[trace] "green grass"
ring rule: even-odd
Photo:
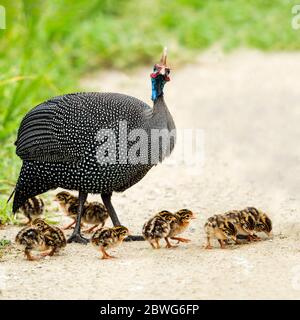
[[[11,244],[11,242],[10,241],[5,239],[1,239],[0,242],[0,249],[2,249],[7,246]]]
[[[16,180],[21,162],[15,155],[14,142],[20,121],[27,111],[42,101],[52,96],[80,90],[79,80],[82,75],[96,69],[107,68],[132,68],[142,64],[151,64],[156,61],[163,45],[170,47],[170,59],[173,65],[177,65],[193,58],[199,51],[207,48],[216,43],[220,45],[227,51],[240,47],[258,48],[264,50],[300,50],[300,32],[291,28],[291,7],[298,1],[280,0],[179,0],[175,1],[159,0],[100,0],[63,0],[44,1],[40,0],[7,0],[0,2],[6,9],[7,29],[0,31],[0,137],[1,144],[0,153],[0,190],[1,214],[6,216],[11,207],[3,205]]]

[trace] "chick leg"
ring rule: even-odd
[[[159,241],[159,239],[156,239],[155,241],[156,245],[156,249],[160,249],[161,247]]]
[[[61,228],[64,230],[72,229],[70,228],[76,223],[76,219],[74,219],[71,223]]]
[[[53,256],[56,251],[56,248],[55,247],[50,250],[48,250],[46,251],[41,253],[40,255],[44,257],[49,256]]]
[[[226,245],[224,244],[223,240],[218,239],[218,241],[222,249],[226,249]]]
[[[57,249],[55,246],[54,248],[51,248],[53,249],[49,252],[49,256],[53,256],[55,253]]]
[[[212,249],[213,248],[210,242],[210,238],[211,237],[207,236],[207,244],[205,248],[206,249]]]
[[[114,208],[111,202],[111,198],[112,194],[110,193],[108,194],[102,194],[101,196],[104,204],[107,209],[114,226],[120,226],[121,224],[116,213]],[[144,237],[140,236],[129,235],[124,241],[144,241]]]
[[[156,249],[155,245],[150,241],[149,242],[153,249]]]
[[[30,226],[32,222],[32,220],[31,216],[28,216],[28,220],[26,224],[25,222],[25,225]]]
[[[182,242],[186,243],[192,241],[190,239],[178,237],[171,237],[172,240],[176,240],[179,242],[177,243]]]
[[[166,248],[174,248],[178,246],[176,246],[171,244],[168,238],[169,237],[165,237],[166,244],[167,242]]]
[[[115,258],[115,257],[108,254],[105,250],[103,246],[101,246],[100,249],[101,253],[102,251],[102,255],[101,259],[106,259]]]
[[[30,249],[26,248],[25,251],[25,255],[27,259],[27,260],[31,261],[35,261],[39,260],[39,258],[32,256],[31,251]]]
[[[99,226],[97,224],[93,226],[92,227],[87,229],[82,232],[86,233],[90,233],[94,231],[93,230],[97,227]]]
[[[254,234],[250,236],[253,242],[254,241],[261,241],[261,238],[255,234]]]
[[[76,220],[76,224],[73,232],[69,239],[66,241],[69,243],[74,242],[79,243],[86,244],[90,241],[89,240],[83,237],[80,232],[81,226],[81,221],[82,215],[84,208],[84,204],[87,198],[87,193],[80,191],[79,192],[79,200],[78,215]]]

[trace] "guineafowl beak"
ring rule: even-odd
[[[170,68],[167,65],[167,48],[165,47],[160,60],[160,68],[161,68],[159,72],[159,74],[163,75],[164,76],[168,79],[164,79],[167,81],[169,80],[168,76],[170,72]]]
[[[167,47],[165,47],[163,51],[162,56],[160,62],[161,66],[162,66],[166,67],[167,65]]]

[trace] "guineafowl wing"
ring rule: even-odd
[[[51,162],[78,162],[85,153],[90,152],[90,146],[95,140],[97,132],[100,128],[116,128],[116,123],[120,120],[127,120],[130,128],[138,127],[142,126],[144,122],[152,116],[152,109],[146,104],[135,98],[120,94],[108,93],[92,93],[80,93],[68,94],[53,98],[33,108],[23,119],[20,126],[16,143],[16,152],[19,157],[24,160],[31,160]]]
[[[74,117],[70,116],[70,112],[75,112],[73,102],[71,105],[72,99],[59,97],[47,101],[33,108],[24,118],[21,123],[18,133],[17,141],[15,142],[17,155],[24,160],[32,160],[54,162],[74,161],[79,160],[82,154],[79,141],[75,139],[78,131],[74,122]]]

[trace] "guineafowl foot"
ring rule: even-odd
[[[68,240],[66,241],[69,243],[75,242],[76,243],[86,244],[90,241],[89,240],[85,238],[80,234],[81,224],[81,219],[84,207],[84,204],[87,198],[87,193],[80,191],[79,190],[79,195],[78,197],[79,201],[78,214],[77,216],[75,228],[72,234]]]
[[[74,234],[73,233],[67,241],[68,243],[72,243],[72,242],[84,244],[87,245],[85,244],[89,243],[89,239],[82,237],[81,234],[77,233]]]
[[[143,241],[145,240],[143,236],[135,235],[129,235],[124,241],[128,242],[133,241]]]

